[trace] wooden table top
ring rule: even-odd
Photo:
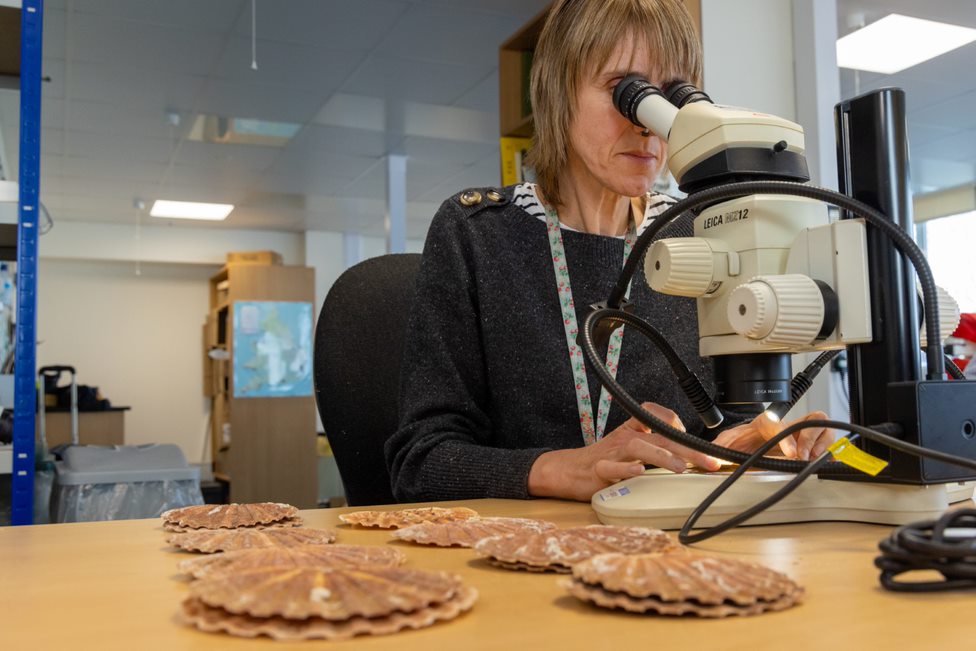
[[[187,579],[176,572],[177,562],[192,556],[166,547],[158,519],[0,528],[0,650],[41,649],[174,649],[336,648],[419,650],[506,649],[611,649],[644,648],[681,649],[822,649],[826,643],[842,649],[941,649],[973,646],[973,629],[968,620],[976,603],[971,593],[897,594],[881,590],[873,564],[877,542],[889,533],[889,527],[845,523],[825,523],[739,528],[696,546],[697,550],[766,564],[791,576],[807,589],[806,603],[786,611],[755,617],[715,620],[635,615],[598,609],[574,600],[558,585],[559,575],[506,571],[478,560],[470,549],[421,547],[392,541],[388,532],[339,526],[337,515],[355,508],[302,511],[306,526],[337,529],[339,543],[376,545],[397,544],[408,556],[408,567],[455,571],[481,592],[473,610],[453,621],[418,631],[339,642],[314,641],[295,643],[240,639],[225,635],[203,633],[179,624],[174,617],[187,590]],[[598,522],[588,504],[543,500],[531,501],[481,500],[450,504],[472,506],[482,514],[542,518],[566,527]]]

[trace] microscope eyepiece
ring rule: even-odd
[[[713,103],[707,94],[691,84],[680,80],[673,80],[666,85],[663,90],[664,96],[676,107],[680,109],[688,104],[699,102],[704,102]]]
[[[613,102],[618,111],[634,124],[643,128],[647,126],[641,123],[637,116],[637,108],[646,97],[654,94],[663,96],[660,90],[645,78],[637,74],[630,74],[618,83],[614,90],[613,97]]]
[[[661,90],[639,74],[631,74],[624,78],[614,89],[613,102],[618,111],[633,124],[651,131],[660,138],[667,139],[678,110],[665,97]]]

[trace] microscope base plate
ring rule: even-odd
[[[908,485],[828,480],[811,477],[780,502],[748,521],[746,525],[790,523],[821,521],[849,521],[895,525],[939,517],[953,503],[972,499],[976,482],[924,485]],[[591,503],[600,521],[606,524],[653,527],[663,529],[680,529],[692,510],[727,477],[729,473],[675,474],[661,470],[650,470],[643,475],[620,482],[594,494]],[[698,522],[698,526],[712,526],[746,509],[772,494],[792,478],[792,474],[758,471],[746,473],[720,498]]]

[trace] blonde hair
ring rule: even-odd
[[[569,129],[575,114],[578,92],[586,77],[601,69],[608,61],[617,45],[632,35],[645,38],[648,50],[658,61],[659,72],[665,80],[680,79],[701,86],[701,46],[693,23],[681,0],[556,0],[550,9],[536,47],[531,71],[530,92],[535,128],[534,140],[527,162],[534,167],[538,184],[548,202],[554,205],[561,203],[558,174],[568,161]]]

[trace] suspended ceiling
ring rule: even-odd
[[[461,187],[499,183],[497,46],[546,5],[545,0],[256,0],[256,70],[252,70],[252,3],[248,0],[49,0],[45,3],[44,84],[42,122],[42,199],[57,219],[131,224],[135,218],[134,199],[162,198],[232,203],[239,206],[222,226],[296,231],[329,230],[382,234],[386,186],[386,156],[393,152],[407,155],[408,236],[421,238],[438,203]],[[903,86],[908,94],[914,189],[921,192],[973,182],[976,176],[976,43],[892,76],[840,71],[843,97],[887,85]],[[976,1],[948,0],[921,4],[908,0],[838,0],[839,34],[893,11],[976,27]],[[199,142],[188,138],[195,117],[200,114],[293,123],[300,128],[284,147]],[[9,140],[16,131],[16,111],[0,100],[0,133]]]

